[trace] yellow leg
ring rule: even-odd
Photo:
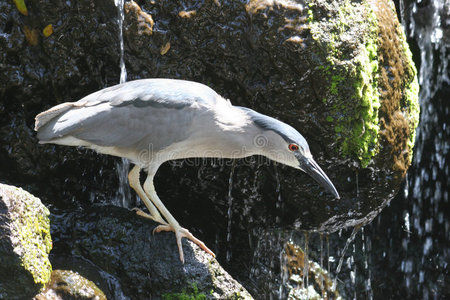
[[[168,222],[168,224],[159,225],[159,226],[155,228],[154,232],[168,231],[172,231],[176,234],[176,238],[180,257],[181,262],[184,263],[184,255],[182,247],[181,239],[184,237],[189,239],[199,246],[202,249],[206,252],[215,257],[215,255],[203,242],[196,238],[186,229],[181,227],[179,224],[163,204],[157,195],[154,187],[153,180],[153,176],[150,172],[144,183],[143,187],[145,192],[157,208]]]
[[[151,215],[146,214],[146,213],[139,209],[135,209],[137,214],[141,216],[162,224],[167,225],[167,223],[161,216],[157,209],[150,200],[142,188],[139,179],[140,172],[140,168],[136,164],[128,175],[129,182],[130,186],[134,189],[140,198],[148,209]]]

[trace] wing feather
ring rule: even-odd
[[[191,125],[199,110],[214,106],[218,101],[226,101],[207,86],[199,83],[180,80],[162,79],[144,79],[129,82],[104,89],[89,95],[76,102],[60,104],[37,116],[35,128],[38,132],[37,136],[43,142],[50,142],[67,136],[71,136],[98,146],[109,146],[129,148],[147,148],[151,144],[154,150],[158,150],[183,139],[190,134]]]

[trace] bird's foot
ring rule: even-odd
[[[150,215],[146,213],[140,209],[135,207],[135,208],[131,209],[136,212],[136,214],[142,217],[152,220],[156,222],[167,226],[168,225],[166,221],[161,218],[163,217],[157,216],[157,217]]]
[[[180,257],[181,262],[184,264],[184,257],[181,240],[183,237],[187,238],[196,244],[203,250],[215,258],[215,254],[201,241],[192,235],[187,229],[183,228],[179,225],[175,227],[169,224],[167,225],[160,225],[156,227],[153,231],[153,233],[158,233],[162,231],[172,231],[176,234],[176,238]]]

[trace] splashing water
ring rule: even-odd
[[[131,191],[128,182],[128,175],[130,164],[128,160],[124,158],[120,159],[122,160],[116,162],[116,170],[118,177],[119,181],[119,185],[114,203],[113,204],[121,207],[130,208],[131,204]]]
[[[330,273],[330,261],[331,263],[330,256],[330,246],[329,233],[327,233],[326,236],[327,252],[327,272]]]

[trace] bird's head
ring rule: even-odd
[[[259,153],[277,162],[302,170],[313,178],[337,199],[341,198],[336,189],[331,181],[325,173],[314,160],[310,151],[308,143],[302,135],[291,126],[273,118],[263,115],[251,110],[247,111],[254,124],[262,131],[255,137],[254,142],[255,146],[259,149]]]

